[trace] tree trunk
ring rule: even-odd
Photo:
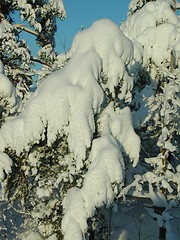
[[[159,230],[159,240],[165,240],[166,238],[166,228],[162,227],[160,227]]]
[[[159,230],[159,240],[166,240],[166,228],[162,227],[160,227]],[[157,214],[162,215],[163,211],[164,213],[165,207],[158,207],[154,206],[154,212]]]

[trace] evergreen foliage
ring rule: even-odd
[[[69,51],[58,56],[54,50],[54,34],[56,30],[56,17],[64,19],[65,11],[61,0],[42,1],[36,0],[29,1],[23,0],[15,1],[3,0],[0,4],[0,58],[0,184],[0,232],[2,239],[51,240],[111,239],[112,224],[110,219],[118,204],[127,206],[136,196],[136,200],[149,199],[151,205],[146,205],[147,213],[155,219],[159,228],[159,239],[172,239],[173,219],[180,218],[179,214],[173,215],[173,209],[178,209],[180,197],[180,166],[179,162],[180,152],[180,126],[179,122],[180,106],[180,43],[179,18],[174,11],[180,7],[176,1],[157,0],[151,1],[132,0],[129,6],[128,19],[119,27],[107,19],[97,21],[89,28],[77,34]],[[40,47],[39,56],[35,59],[25,40],[21,39],[20,31],[25,31],[36,36],[37,43]],[[35,60],[44,65],[39,76],[39,84],[34,94],[28,90],[37,71],[32,67]],[[22,24],[14,23],[12,13],[19,11],[21,20],[29,23],[29,28]]]
[[[47,67],[49,73],[53,71],[53,67],[52,66],[57,56],[54,50],[55,44],[54,39],[54,35],[56,31],[56,21],[57,17],[64,20],[66,14],[64,8],[62,1],[34,1],[18,0],[16,1],[2,0],[0,4],[0,58],[4,66],[4,70],[6,75],[12,82],[15,86],[19,85],[19,88],[23,95],[29,90],[29,86],[32,85],[33,77],[34,75],[38,75],[38,72],[34,66],[34,63],[38,62]],[[33,56],[36,54],[28,45],[25,39],[22,39],[21,32],[24,31],[35,36],[36,40],[36,44],[39,45],[39,50],[38,57]],[[13,18],[14,14],[19,15],[19,23],[13,20],[18,18]]]

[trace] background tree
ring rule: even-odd
[[[57,54],[54,50],[55,46],[54,36],[56,29],[56,18],[64,19],[66,14],[64,8],[62,0],[56,1],[10,1],[2,0],[0,3],[0,126],[9,118],[16,115],[23,110],[24,104],[31,94],[31,87],[34,86],[34,81],[38,78],[40,79],[51,72],[58,67],[57,58]],[[12,223],[11,218],[15,219],[14,217],[16,212],[11,208],[9,202],[6,206],[9,210],[4,212],[4,202],[2,202],[1,212],[2,210],[2,218],[4,229],[1,233],[2,237],[7,238],[12,229],[12,233],[16,227]],[[22,36],[21,32],[25,32],[30,35],[35,37],[36,43],[39,48],[38,54],[34,52],[34,49],[30,49],[26,41]],[[23,189],[24,186],[21,180],[22,175],[17,178]],[[42,67],[42,71],[38,70],[36,63],[40,63]],[[7,226],[11,226],[9,232],[6,231]],[[17,213],[16,220],[21,215]],[[15,171],[18,175],[17,167]],[[9,217],[7,216],[7,212],[9,212]],[[10,237],[14,238],[14,234]],[[11,223],[6,219],[8,218]]]
[[[170,235],[172,226],[170,222],[173,217],[169,215],[174,207],[178,207],[179,195],[179,182],[178,178],[179,174],[179,120],[180,107],[179,92],[180,88],[179,71],[179,51],[180,47],[179,42],[180,36],[179,27],[179,18],[174,11],[179,5],[174,1],[145,1],[140,5],[140,1],[130,3],[130,15],[126,22],[121,25],[121,28],[127,37],[131,38],[135,48],[134,63],[131,69],[135,79],[134,96],[132,103],[134,124],[142,140],[142,150],[141,155],[142,173],[136,174],[134,183],[131,183],[134,190],[138,196],[143,196],[151,199],[154,211],[149,207],[149,213],[158,219],[158,223],[160,228],[159,239],[166,239]],[[140,188],[139,184],[143,187]]]
[[[56,29],[56,21],[57,17],[64,20],[66,14],[64,8],[62,0],[57,1],[51,0],[53,1],[20,1],[22,0],[16,1],[2,0],[0,4],[0,12],[1,16],[0,27],[1,31],[0,38],[0,46],[1,54],[0,58],[4,66],[4,70],[6,75],[15,85],[19,84],[22,92],[24,91],[26,92],[32,83],[32,77],[38,73],[34,67],[34,63],[38,62],[45,66],[49,67],[49,72],[52,72],[53,70],[52,66],[56,58],[56,54],[54,50],[55,45],[54,36]],[[25,31],[30,34],[35,36],[36,42],[40,48],[36,58],[34,55],[34,51],[30,49],[25,39],[22,39],[21,34],[22,31]],[[19,16],[19,23],[14,22],[17,17],[15,19],[14,15]],[[25,22],[24,24],[21,22]]]

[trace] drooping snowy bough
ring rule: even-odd
[[[132,126],[130,108],[117,107],[117,103],[130,101],[133,84],[133,79],[128,75],[127,66],[130,62],[133,55],[133,46],[130,40],[124,36],[119,27],[109,20],[104,19],[96,22],[88,29],[77,34],[73,42],[70,52],[70,59],[63,69],[48,76],[29,99],[23,111],[16,117],[5,122],[0,130],[0,150],[3,154],[7,148],[14,150],[18,156],[24,151],[28,152],[33,145],[47,139],[47,145],[51,146],[56,139],[66,135],[69,150],[76,162],[76,169],[81,169],[87,159],[90,161],[90,166],[84,178],[82,188],[75,187],[68,190],[67,194],[63,202],[65,213],[62,223],[62,229],[64,233],[64,239],[68,240],[72,239],[77,240],[83,239],[83,235],[87,229],[87,218],[92,217],[95,209],[105,204],[109,205],[113,202],[116,191],[115,185],[123,186],[125,166],[122,153],[125,152],[131,158],[134,168],[138,162],[140,146],[140,139],[135,133]],[[116,88],[120,89],[117,94]],[[4,168],[6,172],[6,166]]]

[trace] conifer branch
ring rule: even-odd
[[[44,62],[41,60],[37,58],[33,57],[29,58],[31,59],[31,61],[37,62],[43,65],[45,65],[49,67],[51,67],[51,65],[46,62]]]
[[[40,35],[36,32],[21,24],[14,24],[15,27],[29,33],[35,35],[35,36],[39,36]]]

